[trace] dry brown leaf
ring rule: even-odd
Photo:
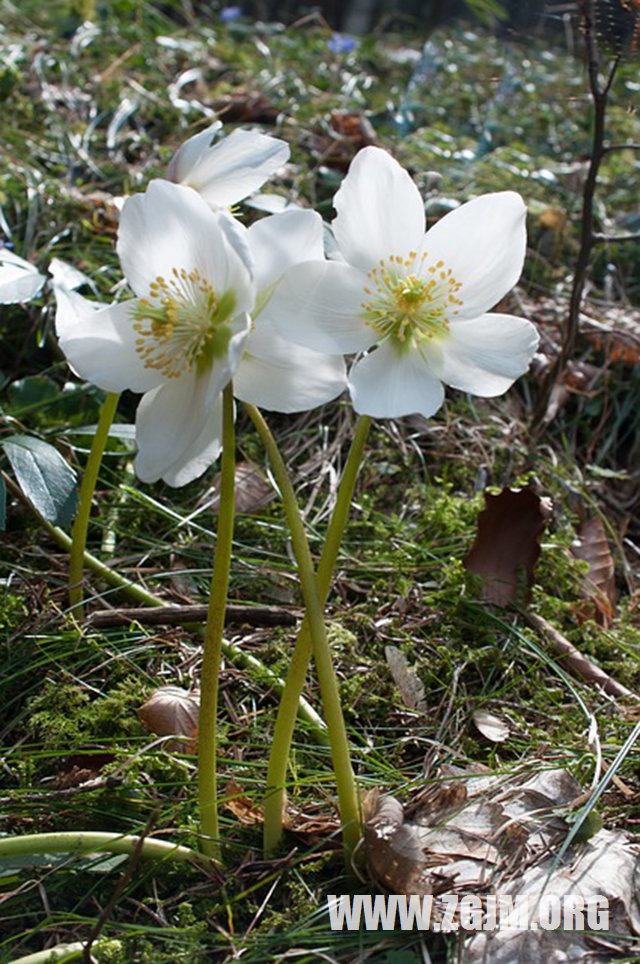
[[[589,570],[582,583],[581,594],[594,604],[596,620],[606,628],[610,625],[615,615],[617,599],[615,583],[614,565],[603,524],[599,517],[595,516],[585,520],[580,527],[577,540],[570,549],[575,558],[588,562]]]
[[[519,930],[504,928],[461,938],[460,959],[464,964],[572,964],[585,960],[605,964],[612,952],[629,953],[640,930],[640,909],[635,902],[636,881],[640,866],[638,848],[626,834],[601,829],[572,846],[566,860],[558,864],[556,854],[567,835],[568,825],[557,812],[568,812],[583,795],[579,783],[564,769],[543,769],[539,760],[534,770],[517,770],[510,775],[479,774],[447,766],[442,769],[443,782],[428,789],[429,806],[409,821],[399,800],[373,792],[362,801],[365,820],[365,853],[370,874],[383,889],[395,894],[437,895],[441,893],[529,896],[529,914],[537,915],[540,894],[589,896],[598,894],[608,898],[611,924],[608,931]],[[438,928],[442,918],[442,907],[434,901],[431,920]],[[417,796],[425,799],[424,789]]]
[[[274,124],[280,115],[280,109],[261,92],[240,89],[236,89],[232,94],[224,96],[214,101],[212,105],[218,116],[226,123],[251,123]]]
[[[250,797],[244,794],[241,787],[233,780],[227,784],[225,791],[225,799],[222,801],[224,806],[242,823],[246,825],[262,825],[264,822],[264,813],[262,809],[254,804]]]
[[[256,464],[246,461],[237,463],[235,473],[235,512],[240,513],[251,513],[256,512],[263,508],[275,498],[274,490],[266,478],[263,471]],[[214,477],[213,492],[210,505],[213,511],[218,511],[220,500],[220,472]]]
[[[514,602],[523,603],[528,600],[533,579],[534,567],[540,553],[540,538],[546,525],[550,512],[548,500],[543,500],[530,489],[514,490],[505,487],[498,495],[485,494],[486,508],[479,514],[476,539],[471,550],[463,562],[466,569],[481,576],[483,584],[482,595],[484,599],[497,605],[505,607]]]
[[[393,679],[400,692],[401,697],[406,706],[412,709],[424,711],[426,707],[425,689],[418,675],[416,668],[410,664],[406,656],[396,646],[388,645],[385,648],[385,656]]]
[[[480,709],[473,712],[472,717],[474,723],[476,727],[483,736],[492,742],[503,742],[509,737],[510,731],[509,726],[502,720],[496,716],[484,710]]]
[[[199,702],[199,693],[189,692],[177,686],[167,685],[157,689],[137,712],[140,719],[152,733],[162,736],[174,736],[183,738],[165,742],[165,748],[194,753],[197,746],[197,733]]]

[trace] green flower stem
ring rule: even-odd
[[[152,607],[169,605],[166,600],[150,592],[138,584],[130,580],[89,553],[84,551],[84,565],[111,586],[122,591],[127,596],[133,600]],[[234,663],[255,671],[258,678],[269,680],[269,686],[279,693],[283,693],[285,682],[253,655],[223,640],[223,652]],[[326,745],[327,740],[325,722],[307,701],[301,696],[299,707],[300,714],[310,725],[312,734],[319,744]],[[72,541],[68,534],[42,517],[29,502],[28,503],[42,526],[56,543],[66,551],[70,550]],[[7,487],[16,497],[25,500],[24,494],[9,475],[2,473],[2,477]],[[197,632],[203,632],[202,627],[187,623],[186,626]]]
[[[277,714],[268,766],[267,783],[267,793],[264,805],[264,848],[266,856],[274,851],[282,840],[285,794],[286,772],[294,728],[311,654],[311,638],[308,620],[305,616],[299,631]],[[362,416],[358,420],[351,447],[342,475],[335,504],[318,567],[316,580],[321,606],[325,603],[351,506],[356,481],[372,419],[368,416]]]
[[[217,717],[219,678],[231,558],[235,507],[235,423],[233,389],[230,382],[223,391],[223,441],[218,522],[207,622],[205,628],[198,727],[198,797],[200,812],[200,847],[207,856],[218,859],[220,855],[217,789]]]
[[[328,729],[343,828],[343,843],[348,864],[361,838],[361,826],[356,785],[351,762],[346,730],[342,713],[337,682],[326,633],[323,610],[312,559],[302,519],[293,487],[280,451],[264,419],[258,409],[251,405],[244,405],[256,428],[269,457],[273,473],[281,494],[291,534],[292,544],[298,567],[301,587]]]
[[[54,964],[58,962],[65,964],[82,956],[86,945],[80,941],[66,944],[60,944],[45,950],[37,952],[13,960],[8,964]],[[97,950],[101,947],[105,948],[119,945],[116,941],[103,939],[93,943],[91,947]]]
[[[69,601],[75,612],[77,618],[83,618],[83,588],[82,584],[85,552],[88,527],[97,478],[108,437],[120,397],[119,393],[109,393],[100,409],[98,425],[91,447],[80,487],[78,511],[71,532],[72,541],[69,562]]]
[[[15,857],[36,854],[63,853],[83,853],[106,852],[116,854],[133,854],[139,845],[139,837],[108,832],[80,831],[69,831],[7,837],[0,837],[0,859],[10,859]],[[169,859],[182,862],[192,860],[202,863],[206,858],[187,847],[177,845],[169,841],[148,837],[143,840],[141,851],[141,857]]]

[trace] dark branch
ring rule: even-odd
[[[89,615],[86,622],[90,627],[100,628],[123,625],[135,622],[145,625],[162,625],[169,626],[193,623],[202,623],[206,620],[208,607],[204,605],[178,605],[172,606],[132,608],[101,610],[95,611]],[[260,606],[229,604],[226,611],[225,622],[232,625],[271,626],[293,626],[303,614],[298,610],[275,606]]]
[[[612,242],[619,243],[629,241],[636,241],[640,240],[640,232],[638,233],[632,233],[617,235],[609,235],[598,233],[593,234],[592,238],[595,243],[605,243]]]

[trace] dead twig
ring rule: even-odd
[[[530,626],[537,630],[542,632],[552,645],[555,652],[564,657],[563,666],[570,669],[570,671],[588,681],[599,685],[605,693],[614,697],[626,699],[630,698],[637,699],[637,695],[622,684],[613,679],[600,667],[577,649],[559,630],[541,616],[533,613],[526,613],[525,617]]]
[[[96,610],[87,617],[86,624],[93,628],[103,628],[124,625],[135,622],[145,625],[179,625],[204,622],[207,617],[207,606],[195,604],[154,607],[143,607]],[[302,615],[301,611],[277,606],[228,604],[224,621],[227,625],[276,626],[294,626]]]

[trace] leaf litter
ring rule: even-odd
[[[529,920],[537,921],[540,897],[572,895],[586,899],[598,895],[608,900],[610,919],[606,931],[499,928],[460,937],[460,960],[465,964],[571,964],[585,959],[594,964],[611,960],[612,955],[632,953],[635,939],[640,938],[640,907],[636,896],[640,867],[640,846],[622,831],[600,829],[571,846],[562,860],[556,856],[570,829],[571,810],[585,799],[579,783],[566,769],[521,769],[507,776],[448,766],[441,767],[441,782],[418,795],[418,808],[408,821],[402,803],[394,797],[373,791],[364,800],[366,862],[374,882],[389,893],[424,896],[442,894],[527,896]],[[442,923],[442,909],[434,902],[432,922]]]

